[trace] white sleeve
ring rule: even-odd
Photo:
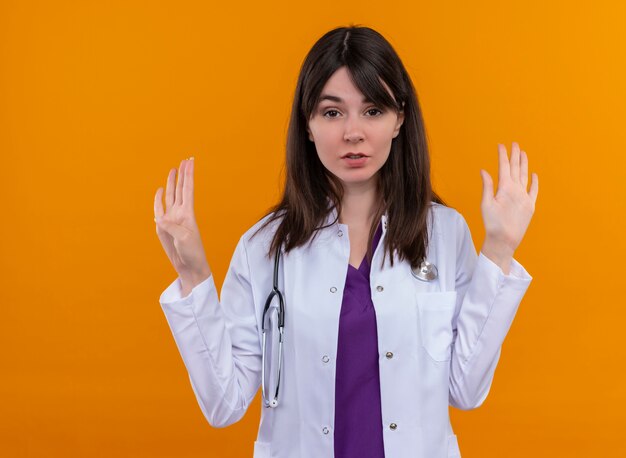
[[[449,384],[449,404],[457,408],[467,410],[479,407],[487,397],[501,352],[501,346],[514,318],[519,305],[531,282],[532,278],[519,262],[513,258],[509,274],[505,275],[501,268],[481,252],[477,256],[468,225],[463,216],[456,212],[457,236],[456,252],[457,256],[456,279],[457,301],[453,325],[454,342],[453,343]]]
[[[202,411],[208,422],[215,427],[225,427],[238,421],[243,417],[261,384],[261,348],[259,338],[246,249],[242,238],[240,237],[223,283],[220,303],[212,275],[194,287],[188,296],[181,298],[181,285],[179,277],[162,292],[159,301],[187,370],[193,390]]]

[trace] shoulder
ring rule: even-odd
[[[431,207],[432,211],[440,217],[452,217],[456,214],[460,214],[455,208],[451,207],[432,201],[431,202]]]
[[[435,226],[438,227],[437,231],[442,242],[447,245],[456,247],[456,252],[459,253],[469,250],[475,251],[472,234],[468,224],[464,216],[457,210],[453,208],[438,204],[434,204],[432,208],[435,216]]]
[[[441,233],[455,231],[465,223],[465,219],[459,211],[454,208],[431,201],[431,212],[435,231]]]
[[[473,241],[471,231],[465,218],[457,209],[436,203],[432,202],[432,212],[435,238],[444,245],[450,247],[456,247],[456,252],[462,251],[468,247],[473,247]]]
[[[240,241],[248,248],[255,248],[268,249],[272,239],[282,219],[282,215],[272,221],[270,221],[274,216],[276,212],[271,212],[261,218],[242,234]]]

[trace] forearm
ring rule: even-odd
[[[200,407],[208,422],[215,427],[223,427],[238,421],[244,414],[248,405],[247,396],[244,390],[246,386],[237,368],[244,363],[237,364],[230,333],[227,329],[227,318],[220,304],[214,283],[210,278],[206,283],[197,288],[192,297],[172,300],[172,296],[176,297],[176,281],[162,294],[160,302],[178,349],[186,367],[193,390]]]
[[[479,406],[487,395],[500,354],[502,344],[511,325],[520,303],[532,279],[526,270],[513,258],[511,262],[510,274],[504,274],[498,265],[482,253],[479,257],[472,275],[472,279],[464,295],[456,323],[457,333],[454,342],[450,373],[450,398],[453,406],[467,410]]]

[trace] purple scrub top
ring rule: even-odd
[[[384,458],[382,415],[381,409],[376,316],[370,289],[370,265],[365,256],[358,269],[349,264],[340,315],[337,354],[335,397],[334,458]],[[374,252],[382,235],[382,227],[379,223],[372,244]]]

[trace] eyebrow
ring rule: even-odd
[[[339,97],[333,95],[327,94],[322,94],[319,101],[321,102],[325,100],[328,100],[339,103],[343,103],[343,99]],[[369,98],[365,97],[364,97],[362,101],[362,103],[368,103],[372,102]]]

